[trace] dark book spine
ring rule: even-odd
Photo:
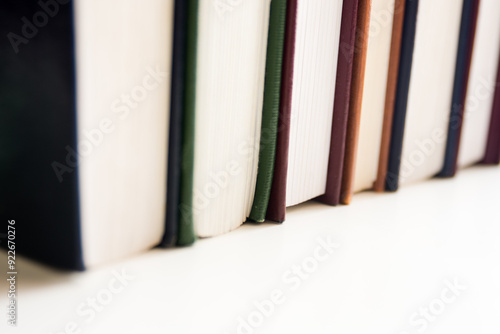
[[[288,0],[284,48],[284,54],[281,85],[281,91],[276,148],[276,154],[270,198],[266,214],[266,218],[272,221],[281,222],[285,221],[286,201],[286,189],[288,162],[289,136],[290,130],[291,96],[292,98],[295,47],[297,11],[298,0]]]
[[[184,111],[182,125],[182,149],[180,198],[179,207],[178,232],[176,244],[179,246],[184,246],[192,244],[196,239],[194,231],[193,213],[194,161],[195,118],[196,83],[197,59],[198,10],[199,0],[185,0],[188,4],[187,16],[186,57],[186,71],[184,101]]]
[[[444,164],[442,169],[438,176],[443,177],[453,177],[456,173],[459,148],[463,119],[465,103],[469,78],[473,50],[479,5],[479,0],[464,0],[462,14],[456,65],[450,117],[449,122]]]
[[[398,71],[400,62],[402,35],[403,31],[404,15],[406,0],[396,0],[394,10],[393,27],[391,40],[391,44],[387,82],[387,86],[385,99],[384,116],[378,168],[377,177],[373,187],[376,192],[381,192],[385,191],[385,182],[387,173],[392,126],[397,85]]]
[[[173,47],[172,62],[172,71],[169,130],[168,155],[166,212],[165,221],[165,232],[161,244],[164,247],[170,247],[176,244],[178,230],[181,181],[181,173],[182,153],[183,117],[185,106],[186,61],[187,47],[187,32],[188,2],[183,0],[175,0],[174,21]]]
[[[258,170],[258,175],[257,179],[254,199],[249,219],[255,222],[264,222],[270,196],[275,160],[280,100],[284,44],[286,17],[287,0],[273,0],[271,3],[269,28],[266,67],[264,95]]]
[[[62,4],[53,1],[50,6],[43,2],[20,0],[3,0],[0,4],[0,181],[2,187],[0,194],[0,215],[4,220],[2,232],[7,232],[5,225],[10,220],[15,222],[15,250],[17,255],[21,254],[39,261],[59,268],[80,270],[84,268],[82,256],[79,212],[76,98],[73,11],[73,2]],[[9,247],[8,240],[4,239],[0,242],[1,247]]]
[[[337,68],[333,115],[332,128],[328,166],[327,181],[324,195],[317,199],[325,204],[334,205],[340,204],[340,196],[345,148],[345,143],[349,110],[349,103],[351,91],[351,86],[354,52],[355,54],[356,32],[359,0],[354,1],[344,1],[343,3],[339,50]]]
[[[388,169],[385,182],[386,191],[396,191],[399,186],[399,177],[402,154],[403,139],[405,124],[412,64],[416,29],[416,24],[419,0],[408,0],[406,4],[403,28],[403,35],[400,60],[398,79],[393,121],[391,133],[391,139],[389,155]]]
[[[500,60],[499,58],[498,72],[496,81],[494,101],[493,104],[491,118],[486,150],[485,156],[483,160],[484,164],[500,164]]]

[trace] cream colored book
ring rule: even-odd
[[[437,174],[443,168],[447,133],[451,109],[452,93],[453,89],[460,27],[463,2],[455,0],[421,0],[419,3],[413,59],[408,98],[400,174],[400,185],[429,178]]]
[[[458,167],[465,167],[471,165],[480,161],[484,158],[496,84],[496,77],[498,65],[498,60],[500,56],[500,1],[496,0],[481,0],[479,4],[479,11],[470,74],[466,99],[458,159]]]
[[[146,250],[157,245],[160,241],[164,231],[165,217],[169,95],[173,33],[174,0],[151,0],[146,3],[133,0],[76,0],[74,4],[76,57],[77,132],[78,136],[80,205],[83,259],[85,266],[90,267]]]
[[[242,224],[249,215],[254,196],[256,182],[259,150],[265,71],[270,4],[270,0],[231,1],[223,4],[209,0],[199,0],[195,116],[195,140],[193,206],[193,219],[196,234],[201,237],[209,237],[229,232]]]
[[[295,53],[293,69],[293,82],[291,108],[291,115],[287,179],[286,186],[286,206],[292,206],[319,196],[325,193],[332,124],[336,73],[339,50],[340,28],[343,2],[339,0],[298,0],[296,33],[295,38]]]
[[[372,188],[377,175],[382,134],[389,63],[389,57],[391,45],[392,29],[394,14],[394,0],[373,0],[371,6],[369,35],[368,35],[367,58],[365,68],[365,75],[362,102],[359,137],[355,167],[353,191],[357,192]]]

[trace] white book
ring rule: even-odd
[[[83,259],[86,266],[90,267],[146,250],[158,244],[163,236],[165,215],[168,126],[171,59],[173,35],[173,0],[151,0],[146,3],[133,0],[77,0],[74,4],[76,52],[77,104],[77,131],[78,135],[80,206]]]
[[[257,172],[261,125],[270,4],[270,0],[233,1],[224,6],[216,6],[217,2],[210,0],[200,0],[199,5],[195,115],[195,140],[193,214],[195,231],[198,236],[209,237],[228,232],[241,225],[249,215],[255,191]]]
[[[372,188],[377,175],[382,135],[389,64],[395,0],[372,0],[371,9],[364,83],[362,101],[359,137],[356,159],[353,191],[357,192]]]
[[[458,167],[467,167],[484,159],[496,85],[498,65],[500,54],[500,1],[496,0],[481,0],[479,4],[479,10],[468,87],[459,149],[458,162]]]
[[[400,175],[400,185],[432,177],[440,171],[443,167],[454,82],[457,53],[463,1],[451,0],[420,0],[418,9],[415,41],[405,125]]]
[[[293,78],[287,181],[286,188],[286,206],[291,206],[325,194],[332,125],[335,85],[339,47],[340,29],[342,13],[342,0],[298,0]]]

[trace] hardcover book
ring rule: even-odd
[[[352,72],[356,47],[356,36],[359,1],[343,1],[340,37],[335,89],[330,148],[326,186],[324,195],[318,197],[318,200],[329,205],[336,205],[340,203],[340,192],[342,183],[343,163],[344,159],[348,116],[349,114],[349,104],[351,92]]]
[[[0,181],[3,187],[0,198],[2,216],[15,220],[18,239],[16,249],[19,253],[60,268],[82,269],[129,256],[146,250],[160,243],[165,227],[167,145],[173,10],[173,1],[152,0],[147,6],[131,0],[120,1],[78,0],[65,3],[5,0],[0,3],[0,34],[7,37],[0,41],[0,123],[3,129],[0,135]],[[116,38],[126,34],[127,39]]]
[[[475,164],[483,160],[488,150],[488,132],[495,136],[495,126],[490,133],[490,126],[495,124],[493,107],[495,96],[495,92],[498,88],[497,74],[500,55],[500,2],[493,0],[480,0],[478,20],[471,67],[464,113],[462,135],[460,139],[460,147],[458,155],[458,166],[461,168]]]
[[[249,219],[255,222],[264,222],[270,198],[275,162],[276,145],[278,130],[283,131],[278,125],[282,78],[283,57],[285,36],[287,5],[287,0],[275,0],[271,2],[267,55],[263,106],[258,171],[255,194]]]
[[[357,152],[355,159],[354,180],[352,192],[357,192],[372,189],[376,180],[378,168],[383,131],[386,92],[388,87],[388,79],[391,44],[391,39],[393,31],[393,22],[397,11],[401,12],[401,8],[395,6],[395,0],[372,0],[369,30],[368,28],[367,55],[360,119],[359,140]]]
[[[396,190],[399,185],[429,178],[437,174],[443,167],[447,132],[450,116],[451,104],[463,1],[447,0],[439,1],[421,0],[407,5],[407,12],[411,18],[405,23],[400,71],[394,116],[389,166],[387,181],[390,190]],[[407,53],[412,48],[412,57],[411,70],[407,71],[409,58]],[[418,15],[415,28],[413,22]]]
[[[493,104],[490,123],[489,132],[486,150],[485,158],[483,159],[483,163],[488,164],[500,164],[500,63],[498,66],[498,72],[496,82],[495,94]]]
[[[353,192],[355,167],[358,145],[361,116],[361,111],[363,95],[369,33],[371,6],[372,0],[363,0],[359,2],[357,23],[356,40],[356,48],[354,53],[353,66],[353,70],[351,82],[351,91],[349,105],[349,109],[346,138],[345,153],[343,164],[343,171],[340,198],[340,203],[345,204],[349,204],[351,200]]]
[[[398,79],[398,72],[400,63],[401,49],[403,34],[403,26],[405,14],[406,0],[395,0],[391,42],[387,80],[387,87],[385,96],[384,111],[384,116],[382,130],[382,135],[380,145],[379,161],[376,180],[374,184],[374,190],[378,192],[385,192],[385,183],[388,167],[390,146],[394,111]]]
[[[468,85],[475,35],[479,4],[480,0],[464,0],[457,56],[453,91],[452,96],[450,119],[448,127],[444,166],[439,174],[440,177],[450,177],[454,176],[457,170],[457,164],[460,140]]]
[[[263,100],[270,7],[270,0],[234,2],[222,6],[210,0],[200,0],[198,16],[195,98],[193,198],[192,199],[193,221],[196,234],[200,237],[210,237],[228,232],[236,228],[246,221],[252,207],[256,184]]]
[[[322,0],[318,1],[298,0],[296,6],[292,5],[292,19],[295,11],[295,29],[286,31],[294,35],[294,49],[289,46],[285,49],[284,88],[282,85],[283,104],[279,107],[284,109],[282,123],[289,122],[289,128],[284,133],[289,132],[289,136],[278,142],[277,158],[287,156],[286,164],[277,163],[275,168],[281,176],[274,180],[272,194],[278,196],[271,199],[268,211],[268,220],[283,221],[286,207],[295,205],[324,194],[326,182],[333,110],[335,86],[342,8],[342,1]],[[289,67],[288,61],[293,57],[293,64]],[[293,52],[293,56],[286,53]]]
[[[172,74],[168,150],[167,187],[167,196],[165,224],[165,232],[161,244],[164,247],[189,245],[195,241],[192,217],[192,208],[194,124],[194,105],[195,93],[196,45],[198,0],[176,0],[174,14],[174,28],[172,58]]]

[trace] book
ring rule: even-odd
[[[353,66],[353,72],[351,82],[351,93],[350,97],[345,150],[340,198],[340,203],[345,204],[349,204],[352,197],[354,183],[355,163],[358,145],[361,116],[361,112],[366,64],[371,7],[372,0],[362,0],[358,6],[358,12],[356,38],[356,48],[354,53]]]
[[[186,46],[185,96],[183,120],[182,121],[182,144],[181,167],[181,185],[179,197],[179,211],[177,240],[176,242],[177,246],[186,246],[192,244],[196,239],[196,235],[194,229],[193,206],[194,162],[195,148],[194,150],[195,136],[196,83],[197,55],[198,18],[199,6],[199,0],[189,0],[187,9]]]
[[[498,63],[500,56],[500,2],[491,0],[481,0],[479,6],[478,21],[473,53],[463,121],[462,135],[460,139],[460,147],[458,155],[458,167],[462,168],[480,162],[485,158],[494,100],[497,83]]]
[[[1,153],[0,180],[4,188],[0,195],[1,215],[16,221],[17,252],[55,267],[81,270],[142,252],[158,244],[165,229],[166,175],[171,54],[173,2],[156,0],[145,6],[134,1],[113,1],[83,0],[65,3],[5,0],[0,5],[0,31],[3,37],[0,43],[0,103],[2,110],[0,122],[5,130],[0,136]],[[124,34],[127,39],[116,38]]]
[[[265,82],[261,132],[258,170],[255,193],[251,211],[248,218],[252,221],[257,222],[264,222],[270,198],[275,163],[276,145],[277,137],[281,90],[283,60],[287,7],[287,0],[273,0],[271,4],[267,51]]]
[[[343,1],[340,37],[335,89],[330,148],[325,194],[319,197],[318,200],[329,205],[336,205],[340,203],[340,193],[342,182],[343,165],[345,150],[345,145],[351,88],[352,73],[356,43],[356,37],[358,10],[359,1]]]
[[[400,71],[394,116],[389,166],[387,178],[390,190],[396,190],[399,185],[429,178],[437,174],[443,166],[446,143],[446,134],[450,117],[451,104],[462,9],[464,1],[445,0],[437,2],[426,0],[421,0],[411,4],[407,4],[407,9],[416,19],[418,11],[418,20],[415,27],[414,46],[410,73],[406,73],[406,52],[404,39],[410,37],[404,36],[402,55],[403,70]],[[409,23],[412,27],[413,16]],[[414,35],[410,29],[408,35]]]
[[[194,160],[192,209],[195,232],[199,237],[210,237],[231,231],[246,221],[252,206],[256,184],[262,112],[270,6],[270,1],[264,0],[225,3],[206,0],[200,0],[198,12],[195,107]]]
[[[396,10],[401,11],[401,8],[396,8],[394,0],[372,0],[368,33],[367,38],[367,50],[365,72],[361,104],[358,148],[356,154],[352,189],[354,193],[366,190],[372,189],[377,177],[384,122],[385,100],[387,88],[392,35],[393,29],[393,22]]]
[[[386,93],[384,107],[384,116],[382,130],[382,134],[380,146],[379,162],[377,172],[377,177],[373,187],[376,192],[383,192],[385,189],[385,182],[387,174],[389,159],[389,152],[391,140],[392,128],[397,87],[398,72],[400,63],[401,49],[403,33],[403,27],[405,12],[406,0],[396,0],[394,6],[394,12],[390,51]]]
[[[454,84],[452,96],[450,119],[448,125],[444,164],[438,176],[443,177],[450,177],[454,176],[457,170],[457,164],[459,147],[467,92],[475,35],[479,4],[479,0],[464,0],[462,12],[461,24],[456,64]]]
[[[288,152],[277,152],[277,157],[288,155],[286,166],[278,164],[275,168],[279,169],[282,175],[279,180],[273,180],[273,187],[278,184],[280,188],[273,191],[280,196],[269,202],[268,219],[276,221],[283,221],[285,208],[306,201],[324,194],[325,190],[331,133],[336,74],[342,9],[342,1],[332,1],[322,0],[313,2],[305,0],[298,0],[294,9],[296,14],[294,34],[294,49],[285,49],[286,52],[294,52],[292,66],[288,68],[285,60],[284,77],[285,83],[283,108],[290,109],[283,114],[290,116],[281,122],[289,122],[289,128],[283,130],[289,133],[288,139],[284,140],[285,145],[278,145],[277,150],[283,150]],[[292,83],[288,91],[288,82]],[[285,53],[285,58],[291,56]]]
[[[498,66],[498,72],[496,82],[495,94],[493,103],[491,116],[490,123],[489,132],[485,156],[482,163],[489,164],[500,164],[500,63]],[[500,56],[499,59],[500,62]]]
[[[195,241],[191,210],[193,161],[193,148],[194,136],[193,131],[194,109],[191,102],[195,99],[192,87],[195,80],[193,77],[196,57],[197,9],[198,4],[197,0],[176,0],[174,7],[174,27],[172,57],[172,73],[168,149],[167,186],[167,195],[165,225],[165,231],[160,246],[167,247],[189,245]]]
[[[277,222],[282,222],[285,220],[286,202],[286,188],[288,164],[290,124],[291,100],[293,85],[293,77],[296,39],[297,17],[298,0],[288,0],[285,25],[285,35],[283,56],[282,75],[278,121],[278,127],[276,143],[275,160],[270,196],[266,213],[266,219]]]

